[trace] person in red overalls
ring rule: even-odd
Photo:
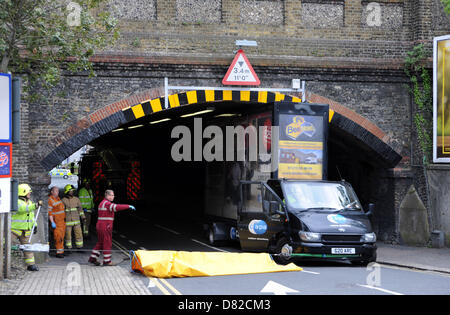
[[[112,238],[114,216],[114,212],[130,209],[134,211],[136,210],[134,206],[122,204],[115,204],[112,202],[114,199],[114,192],[111,190],[105,190],[105,198],[100,203],[98,209],[98,221],[96,225],[98,240],[96,245],[93,250],[88,262],[98,266],[100,263],[99,261],[100,253],[103,252],[103,266],[112,266],[111,256]]]

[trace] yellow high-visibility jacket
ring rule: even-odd
[[[26,201],[20,197],[18,200],[18,211],[11,215],[11,230],[31,230],[33,226],[34,222],[34,211],[37,207],[36,203],[34,203],[30,200]]]

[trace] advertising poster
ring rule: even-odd
[[[433,161],[436,163],[450,163],[450,35],[445,36],[434,38],[434,61],[433,74],[434,78],[433,83],[433,108],[433,113],[434,117],[433,124],[433,136]]]
[[[281,114],[279,122],[280,129],[279,146],[279,159],[278,178],[295,179],[323,179],[324,128],[323,124],[324,122],[323,117],[319,116],[295,115]]]
[[[11,171],[12,173],[12,158],[11,154],[12,150],[12,147],[10,143],[0,143],[0,178],[8,178],[12,176]]]

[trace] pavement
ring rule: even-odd
[[[438,248],[418,247],[397,245],[385,244],[381,242],[377,242],[377,263],[397,266],[422,270],[446,273],[450,273],[450,248],[446,247],[442,248]]]
[[[12,266],[13,279],[0,280],[0,295],[152,295],[147,286],[149,282],[143,275],[130,271],[130,263],[128,252],[119,245],[113,245],[112,256],[113,266],[95,266],[87,262],[95,243],[95,239],[87,243],[82,251],[76,252],[72,252],[63,258],[56,258],[52,253],[45,263],[38,264],[39,270],[38,272],[27,271],[23,266]]]
[[[24,271],[20,278],[0,281],[0,295],[152,295],[146,285],[150,282],[142,275],[130,271],[128,253],[117,244],[113,252],[113,262],[116,266],[94,266],[86,262],[91,252],[88,250],[77,253],[72,253],[63,259],[52,257],[46,262],[39,265],[40,270],[36,272]],[[450,248],[443,248],[442,249],[385,244],[378,241],[377,263],[428,271],[446,273],[450,274]]]

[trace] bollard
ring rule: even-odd
[[[445,246],[444,241],[444,234],[442,231],[434,230],[431,234],[431,239],[432,247],[435,248],[442,248]]]

